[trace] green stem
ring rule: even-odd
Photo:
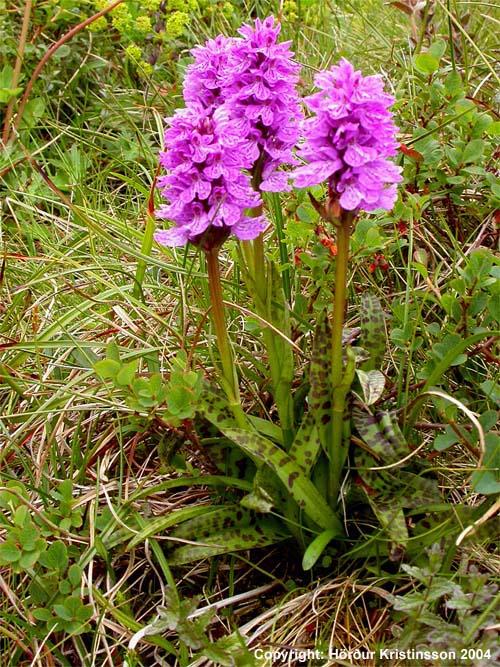
[[[344,414],[346,397],[351,385],[344,376],[342,336],[344,325],[346,304],[350,234],[353,217],[352,212],[342,212],[337,229],[337,251],[335,273],[335,290],[332,329],[332,387],[333,391],[332,432],[329,454],[329,466],[330,470],[329,481],[329,495],[330,501],[333,505],[337,505],[341,476],[347,454],[346,444],[344,440]]]
[[[238,380],[231,345],[226,326],[219,262],[219,249],[215,247],[205,252],[207,264],[212,320],[216,336],[222,368],[222,384],[233,413],[240,427],[247,429],[248,425],[241,406]]]
[[[342,337],[344,325],[346,302],[348,268],[349,246],[351,226],[353,215],[344,213],[341,219],[338,227],[337,240],[337,251],[335,273],[335,290],[332,329],[332,385],[334,388],[341,385],[343,377],[342,342]]]
[[[15,89],[18,87],[24,56],[28,32],[32,7],[32,0],[26,0],[24,11],[15,64],[11,82],[10,83],[10,88]],[[5,113],[2,140],[3,144],[6,145],[10,134],[10,123],[15,103],[15,96],[9,102]]]
[[[253,270],[254,274],[253,276],[259,299],[262,303],[266,304],[267,288],[267,275],[265,261],[263,234],[260,234],[253,242]]]
[[[291,384],[287,379],[282,377],[281,367],[282,361],[276,345],[276,335],[271,329],[265,328],[263,332],[263,338],[269,361],[273,390],[273,394],[280,420],[285,447],[290,447],[294,436],[294,426],[293,403],[291,391]],[[266,262],[264,249],[263,234],[260,234],[252,243],[252,251],[249,258],[248,267],[252,273],[257,298],[256,303],[257,313],[273,324],[271,308],[271,301],[274,295],[270,279],[270,268],[266,267]],[[263,207],[259,207],[253,210],[253,215],[260,215]]]
[[[153,244],[153,237],[155,229],[155,220],[152,215],[148,214],[146,218],[146,222],[144,234],[141,247],[141,254],[145,256],[149,256],[151,252]],[[133,295],[135,298],[145,300],[142,286],[147,266],[147,261],[142,258],[138,260],[135,277],[135,282],[133,290]]]
[[[280,260],[283,266],[281,270],[283,290],[288,303],[291,304],[292,299],[291,290],[290,270],[287,265],[289,261],[287,244],[284,233],[284,222],[279,193],[273,193],[271,198],[276,226],[276,231],[279,243]]]

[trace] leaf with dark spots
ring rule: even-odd
[[[251,433],[240,429],[230,429],[225,434],[251,455],[257,457],[274,471],[276,475],[285,486],[290,494],[299,505],[303,504],[304,510],[308,517],[324,529],[331,528],[337,530],[338,534],[342,534],[343,530],[341,522],[326,501],[300,467],[298,463],[272,442],[255,433]],[[290,477],[293,482],[291,488],[289,484]],[[287,462],[283,465],[285,458]]]
[[[370,358],[361,365],[361,369],[366,372],[371,370],[378,369],[382,366],[385,351],[386,343],[384,322],[385,318],[382,307],[378,298],[371,294],[367,293],[362,295],[360,307],[361,313],[361,331],[360,346],[368,352]]]

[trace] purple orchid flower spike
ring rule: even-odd
[[[306,163],[295,170],[294,177],[296,187],[307,187],[328,181],[330,198],[337,200],[341,208],[347,211],[386,209],[390,210],[394,205],[397,195],[396,184],[402,180],[401,169],[388,159],[397,154],[396,127],[389,107],[394,103],[394,98],[385,93],[382,79],[378,76],[364,76],[343,58],[340,64],[316,75],[315,83],[320,90],[305,99],[305,104],[315,114],[304,122],[305,142],[299,154]]]
[[[160,163],[167,170],[167,174],[159,179],[158,185],[169,204],[161,206],[156,217],[172,220],[175,226],[155,234],[155,240],[161,244],[176,247],[190,242],[205,249],[221,245],[231,233],[241,240],[253,239],[261,233],[265,226],[265,218],[247,216],[244,210],[258,207],[261,203],[260,195],[252,188],[250,177],[244,170],[252,166],[250,143],[241,139],[237,122],[232,122],[222,107],[213,112],[195,104],[188,108],[180,110],[169,120],[169,127],[165,133],[165,150],[160,156]]]

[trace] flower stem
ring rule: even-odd
[[[240,427],[246,429],[248,425],[241,404],[238,381],[231,345],[226,326],[222,289],[220,274],[219,250],[216,246],[205,252],[207,264],[212,320],[216,336],[222,368],[222,385],[228,398],[231,409]]]
[[[267,276],[264,251],[263,234],[261,233],[258,237],[253,240],[253,270],[254,274],[253,276],[258,296],[262,303],[266,303],[267,283]]]
[[[330,502],[335,506],[338,501],[341,476],[347,455],[347,448],[344,439],[344,414],[346,397],[349,391],[351,382],[344,373],[342,335],[344,326],[346,303],[350,233],[353,217],[353,213],[343,211],[337,225],[337,251],[335,273],[335,290],[332,329],[332,373],[331,377],[333,393],[332,428],[332,434],[329,453],[329,490]]]
[[[271,329],[265,327],[262,333],[264,343],[267,353],[273,389],[273,395],[280,420],[285,448],[289,448],[293,442],[294,434],[294,423],[293,402],[291,388],[292,377],[288,377],[290,371],[285,369],[288,352],[282,350],[282,342]],[[275,294],[271,277],[272,267],[267,265],[264,251],[263,234],[252,241],[251,267],[256,299],[255,302],[258,314],[279,328],[281,328],[282,322],[274,321],[272,305],[273,300],[279,301],[279,295]],[[287,303],[283,303],[283,307],[287,308]],[[294,365],[292,360],[290,366]]]

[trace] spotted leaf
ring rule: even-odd
[[[285,486],[288,492],[311,520],[324,529],[337,529],[339,535],[343,532],[341,522],[311,481],[304,473],[303,469],[285,452],[273,443],[255,433],[251,433],[240,429],[229,429],[225,434],[251,455],[269,466]]]
[[[331,439],[332,405],[331,371],[332,345],[331,329],[325,312],[318,321],[315,332],[310,367],[310,389],[308,400],[310,410],[314,417],[319,440],[325,452],[328,451],[328,445]]]
[[[279,531],[275,523],[262,520],[257,525],[237,527],[207,536],[196,545],[184,545],[173,550],[168,559],[170,564],[179,565],[218,555],[271,545],[288,538],[289,536]]]
[[[379,299],[373,295],[366,293],[362,295],[360,307],[361,315],[361,335],[360,346],[369,353],[369,358],[363,363],[361,367],[363,371],[368,371],[380,368],[382,366],[386,344],[385,336],[384,315]]]
[[[320,451],[320,442],[316,423],[315,416],[310,409],[304,416],[300,427],[289,451],[290,456],[302,469],[308,475],[316,461]]]

